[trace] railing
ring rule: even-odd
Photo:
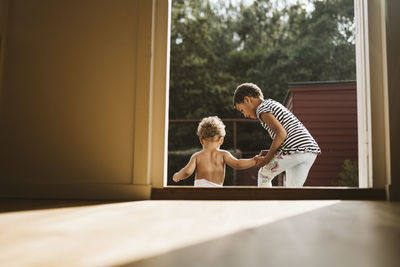
[[[237,123],[258,123],[258,121],[257,120],[245,119],[239,119],[233,118],[231,119],[220,119],[225,123],[233,123],[233,150],[236,154],[237,150]],[[202,120],[200,119],[173,119],[169,120],[169,123],[198,123]],[[242,152],[245,153],[249,153],[254,151],[248,151],[246,152]]]

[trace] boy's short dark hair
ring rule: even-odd
[[[245,95],[246,96],[258,98],[263,98],[263,94],[261,90],[256,84],[250,83],[243,83],[237,87],[234,93],[233,99],[233,103],[234,107],[238,104],[243,103]]]

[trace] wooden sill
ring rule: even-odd
[[[385,189],[362,188],[344,187],[314,187],[292,188],[281,187],[265,188],[261,188],[248,186],[244,187],[232,186],[228,186],[221,188],[201,188],[190,186],[168,186],[161,189],[152,188],[151,200],[333,200],[386,200],[386,193]]]

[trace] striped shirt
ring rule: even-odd
[[[317,143],[305,127],[288,109],[278,102],[271,99],[266,99],[259,105],[256,111],[257,118],[258,118],[261,124],[267,131],[273,140],[276,134],[263,122],[261,118],[261,114],[266,113],[271,113],[281,124],[287,133],[287,137],[278,149],[277,152],[281,153],[282,155],[286,155],[301,152],[309,152],[319,154],[321,153],[321,150]]]

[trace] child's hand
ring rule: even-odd
[[[256,165],[254,166],[258,167],[261,167],[265,165],[266,165],[267,162],[265,161],[265,157],[258,155],[253,158],[256,160]]]
[[[257,155],[252,158],[256,161],[255,166],[256,167],[261,167],[262,165],[261,166],[262,161],[264,158],[264,157],[260,155]]]
[[[267,153],[270,151],[268,150],[261,150],[259,154],[260,156],[264,156],[268,154]]]

